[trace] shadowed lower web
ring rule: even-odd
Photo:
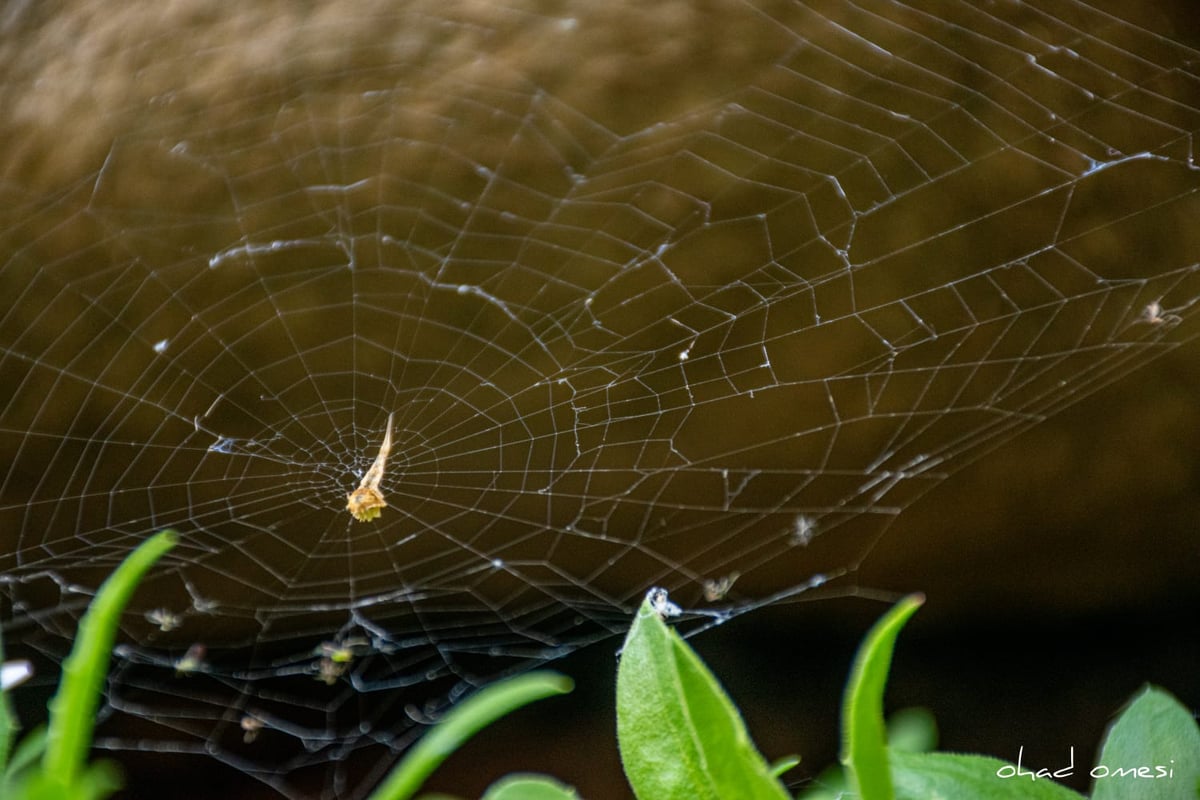
[[[377,9],[366,3],[281,18],[233,38],[222,20],[115,18],[89,35],[110,45],[6,68],[0,279],[9,301],[0,320],[0,437],[7,460],[0,478],[6,635],[14,645],[59,660],[94,587],[148,533],[174,526],[183,541],[138,593],[126,618],[108,699],[114,728],[101,747],[207,753],[290,795],[297,775],[316,770],[327,795],[357,796],[430,717],[483,680],[542,663],[621,630],[649,586],[665,586],[701,627],[851,575],[896,515],[965,462],[1194,334],[1200,192],[1192,145],[1200,118],[1195,51],[1075,3],[1013,6],[729,3],[679,16],[623,6]],[[389,503],[377,521],[355,522],[345,503],[376,456],[390,414],[395,438],[381,487]],[[13,64],[64,25],[70,14],[12,21],[4,56]]]

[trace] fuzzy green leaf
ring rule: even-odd
[[[14,785],[5,787],[4,800],[103,800],[121,787],[121,774],[116,764],[108,761],[98,761],[83,766],[77,771],[70,786],[66,787],[56,776],[41,770],[32,770],[16,777]]]
[[[75,643],[64,664],[60,685],[49,705],[50,717],[43,766],[46,779],[65,787],[74,787],[84,767],[101,692],[108,669],[120,616],[141,579],[154,563],[176,543],[176,533],[164,531],[142,542],[101,586],[80,622]],[[98,780],[97,786],[108,785]]]
[[[711,672],[675,631],[664,624],[649,599],[640,607],[624,644],[618,673],[617,698],[618,742],[626,774],[639,800],[716,800],[735,797],[744,800],[786,800],[788,794],[771,773],[770,767],[753,745],[738,712]]]
[[[847,768],[852,785],[863,800],[891,800],[893,793],[886,749],[886,729],[883,713],[883,696],[896,639],[901,628],[924,601],[922,595],[910,595],[902,600],[873,626],[857,653],[845,694],[842,716],[844,740],[841,761]]]
[[[790,771],[800,764],[801,758],[795,755],[789,755],[776,760],[769,765],[769,771],[772,776],[777,778]]]
[[[1193,800],[1200,796],[1200,731],[1193,716],[1168,693],[1154,687],[1146,687],[1135,696],[1109,730],[1096,766],[1093,770],[1093,800]]]
[[[1016,774],[1016,767],[1001,760],[983,756],[942,753],[910,753],[892,750],[889,757],[897,800],[930,800],[934,798],[969,798],[973,800],[1083,800],[1082,796],[1047,777],[1037,779]]]
[[[3,780],[11,780],[40,761],[43,756],[46,745],[47,733],[45,725],[40,725],[26,734],[11,754],[11,758],[5,767],[3,774]],[[8,797],[4,793],[0,791],[0,797]],[[4,785],[0,783],[0,789]]]
[[[580,800],[574,789],[551,778],[540,775],[514,774],[505,777],[490,786],[481,800]]]
[[[455,707],[414,746],[401,763],[395,767],[371,796],[371,800],[405,800],[412,797],[432,772],[452,753],[477,732],[507,714],[533,701],[570,691],[573,685],[569,678],[552,672],[533,672],[490,685]]]
[[[16,734],[17,728],[17,721],[10,704],[7,690],[0,690],[0,774],[5,770]],[[2,631],[0,631],[0,665],[5,664]]]

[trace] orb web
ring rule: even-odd
[[[8,644],[58,663],[91,595],[122,557],[154,531],[175,527],[182,540],[139,590],[123,620],[98,746],[191,752],[232,765],[282,795],[360,796],[430,719],[471,688],[621,632],[649,586],[665,587],[699,628],[838,580],[846,583],[896,515],[966,462],[1195,334],[1200,186],[1192,149],[1200,117],[1194,49],[1081,4],[728,3],[701,10],[685,5],[371,4],[204,15],[187,3],[149,13],[15,10],[4,31],[0,269],[7,302],[0,318],[0,438],[7,459],[0,473],[1,588]],[[376,457],[390,416],[395,421],[379,519],[356,522],[345,503]],[[87,18],[76,47],[51,46]]]

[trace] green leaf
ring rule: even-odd
[[[890,751],[921,752],[930,752],[936,748],[938,735],[936,722],[932,714],[927,708],[911,707],[896,712],[887,720],[887,740]]]
[[[44,753],[46,745],[47,733],[45,725],[39,725],[26,735],[15,749],[4,773],[5,777],[15,776],[41,759]]]
[[[75,644],[63,665],[63,674],[58,690],[49,705],[50,719],[43,768],[47,780],[74,789],[86,759],[102,687],[108,669],[120,616],[140,580],[153,564],[176,543],[176,535],[171,531],[164,531],[143,542],[101,586],[80,623]]]
[[[696,800],[725,798],[783,800],[789,797],[749,738],[740,715],[711,672],[678,635],[663,623],[649,597],[637,613],[623,647],[617,682],[618,742],[626,774],[639,800]]]
[[[1047,777],[1035,779],[1018,774],[1015,766],[1001,760],[983,756],[942,753],[911,753],[892,750],[889,755],[897,800],[930,800],[934,798],[982,800],[1083,800],[1082,796]]]
[[[0,691],[0,775],[4,772],[6,767],[18,727],[16,717],[12,710],[7,691]],[[4,664],[4,652],[2,630],[0,630],[0,665]]]
[[[852,785],[862,800],[891,800],[893,793],[886,749],[886,730],[883,714],[883,696],[893,651],[899,631],[924,600],[921,594],[905,597],[874,625],[858,651],[846,690],[842,714],[843,736],[842,762],[847,768]]]
[[[121,787],[121,775],[115,763],[100,761],[82,767],[76,774],[68,788],[56,776],[44,771],[36,770],[18,777],[13,787],[5,787],[4,800],[103,800]]]
[[[488,788],[481,800],[579,800],[577,794],[573,788],[546,776],[538,775],[516,774],[504,777]]]
[[[371,800],[405,800],[413,795],[436,768],[475,733],[512,711],[536,700],[571,691],[572,685],[570,679],[552,672],[533,672],[496,683],[483,689],[454,708],[416,744],[371,796]]]
[[[925,708],[911,707],[896,712],[887,720],[887,736],[889,753],[899,750],[907,752],[929,752],[937,746],[937,725],[931,713]],[[845,775],[845,769],[838,763],[823,770],[818,776],[798,797],[802,800],[837,800],[850,797]]]
[[[769,772],[771,776],[777,778],[799,765],[801,761],[800,757],[795,755],[790,755],[774,760],[769,766]]]
[[[1153,687],[1146,687],[1135,695],[1109,731],[1093,772],[1093,800],[1194,800],[1200,795],[1200,731],[1193,716],[1168,693]]]

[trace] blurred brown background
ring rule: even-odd
[[[232,479],[246,498],[288,480],[296,495],[241,509],[251,529],[274,515],[323,543],[341,522],[339,481],[373,444],[337,403],[347,351],[321,348],[356,332],[333,297],[384,306],[424,291],[419,280],[356,284],[342,275],[309,283],[295,277],[350,257],[361,270],[400,263],[465,285],[523,258],[539,274],[600,288],[596,313],[675,353],[656,321],[689,307],[668,296],[638,310],[630,301],[658,287],[608,281],[604,236],[568,243],[571,271],[532,221],[553,216],[572,169],[594,170],[600,155],[679,192],[639,195],[612,177],[613,206],[644,204],[644,216],[572,206],[581,230],[606,232],[632,252],[653,250],[666,230],[699,232],[686,253],[693,288],[747,276],[792,229],[772,217],[759,238],[701,230],[697,213],[748,215],[776,200],[759,170],[704,209],[711,174],[675,172],[671,146],[685,141],[703,156],[719,98],[787,97],[800,73],[843,89],[829,107],[869,128],[851,101],[885,102],[884,86],[863,79],[851,51],[838,72],[817,57],[835,22],[867,26],[884,46],[912,41],[838,3],[526,3],[258,3],[220,12],[201,2],[9,4],[0,20],[0,134],[4,285],[4,385],[19,387],[5,407],[4,569],[44,546],[49,567],[86,583],[107,570],[124,540],[77,541],[73,520],[97,509],[67,497],[114,494],[117,486],[48,485],[41,478],[96,455],[79,437],[186,447],[165,464],[130,455],[132,484],[197,469],[206,478],[185,501],[182,477],[130,503],[127,517],[184,525],[195,507],[219,506],[232,478],[202,459],[206,442],[191,442],[186,409],[203,410],[212,398],[196,385],[230,386],[231,407],[214,412],[231,436],[286,427],[322,401],[330,421],[319,440],[340,443],[324,461],[272,442],[266,472],[253,465]],[[1080,773],[1118,707],[1146,680],[1166,687],[1192,708],[1200,707],[1200,590],[1197,537],[1198,371],[1193,322],[1185,320],[1163,338],[1178,349],[1130,347],[1107,387],[1098,375],[1079,384],[1095,393],[1074,404],[1069,392],[1030,413],[1069,406],[913,500],[874,546],[875,527],[851,530],[811,557],[839,565],[870,550],[862,568],[807,601],[758,610],[692,640],[732,692],[767,757],[799,752],[798,782],[835,759],[840,689],[859,637],[895,596],[921,590],[929,599],[900,640],[889,696],[892,706],[926,705],[938,716],[944,748],[1060,765],[1073,745]],[[1090,144],[1064,136],[1035,159],[1007,158],[931,204],[922,197],[864,223],[852,253],[865,267],[859,289],[900,295],[956,278],[960,263],[991,269],[1048,232],[1042,206],[1006,215],[961,242],[929,220],[982,220],[1006,188],[1029,195],[1057,169],[1076,172]],[[1200,261],[1192,224],[1197,186],[1185,171],[1136,164],[1096,190],[1080,183],[1069,221],[1095,233],[1062,248],[1104,278],[1147,282],[1097,309],[1082,330],[1116,332],[1165,286],[1179,305],[1195,279],[1153,277]],[[1088,41],[1110,42],[1144,59],[1131,68],[1151,89],[1119,95],[1132,114],[1081,127],[1136,149],[1161,147],[1169,167],[1183,164],[1199,97],[1193,69],[1200,32],[1187,3],[1091,4],[1165,37],[1138,37],[1080,6],[994,10],[1005,25],[1100,56]],[[548,770],[593,798],[624,796],[611,719],[615,641],[607,640],[557,663],[579,683],[573,696],[524,710],[457,754],[430,787],[472,796],[508,770]],[[464,349],[454,326],[474,325],[506,352],[540,357],[497,318],[425,301],[411,316],[442,325],[395,328],[360,349],[354,398],[380,408],[390,401],[387,344],[412,337],[435,359],[474,365],[504,390],[526,380]],[[1011,86],[1056,107],[1075,101],[1007,66],[1000,47],[977,54],[1003,81],[951,64],[945,72],[967,86],[925,90],[960,102],[993,130],[939,120],[962,154],[991,147],[990,132],[1026,141],[1007,127]],[[203,759],[117,753],[131,775],[126,797],[270,796],[241,772]],[[323,382],[246,415],[260,391],[235,360],[202,349],[213,330],[235,344],[224,353],[286,366],[297,348]],[[800,104],[786,123],[814,134],[778,149],[836,175],[862,213],[880,187],[815,146],[839,138]],[[975,18],[965,10],[914,3],[906,20],[930,49],[968,50]],[[834,370],[871,360],[879,342],[859,331],[825,352],[782,336],[778,356],[803,352],[805,368]],[[851,237],[828,185],[790,174],[778,184],[811,199],[818,233]],[[489,288],[568,329],[580,321],[554,316],[582,296],[539,293],[516,280]],[[126,342],[151,342],[173,330],[172,353],[188,353],[195,385],[158,367]],[[264,255],[240,272],[236,243],[326,237],[316,249]],[[838,270],[829,248],[811,247],[786,266],[815,283]],[[293,581],[341,580],[355,563],[313,560]],[[95,386],[154,393],[177,418],[98,392]],[[269,302],[280,318],[303,316],[298,344],[257,319]],[[906,187],[902,160],[867,142],[844,142],[895,168],[893,192]],[[250,611],[221,620],[230,638],[255,635]],[[81,380],[57,382],[21,358],[29,353]],[[30,431],[53,432],[58,447],[48,456],[27,447]],[[719,405],[735,438],[757,418]],[[216,532],[196,550],[226,542],[221,509],[203,518]],[[509,182],[491,193],[472,165],[490,165]],[[719,435],[685,430],[678,440],[701,452]],[[775,141],[733,131],[726,138],[769,152]],[[788,580],[765,570],[740,588],[777,587]],[[920,75],[898,67],[883,77],[921,90]],[[358,191],[306,193],[332,175]],[[247,559],[233,547],[213,567],[233,573]],[[426,489],[414,454],[409,489],[415,499]],[[244,591],[270,593],[270,576],[251,576]],[[483,389],[449,384],[444,388],[483,403]],[[846,456],[881,447],[868,433]],[[185,596],[177,584],[161,582],[162,597]],[[211,268],[221,248],[234,269]],[[391,231],[408,249],[380,242]],[[926,58],[916,47],[898,61]]]

